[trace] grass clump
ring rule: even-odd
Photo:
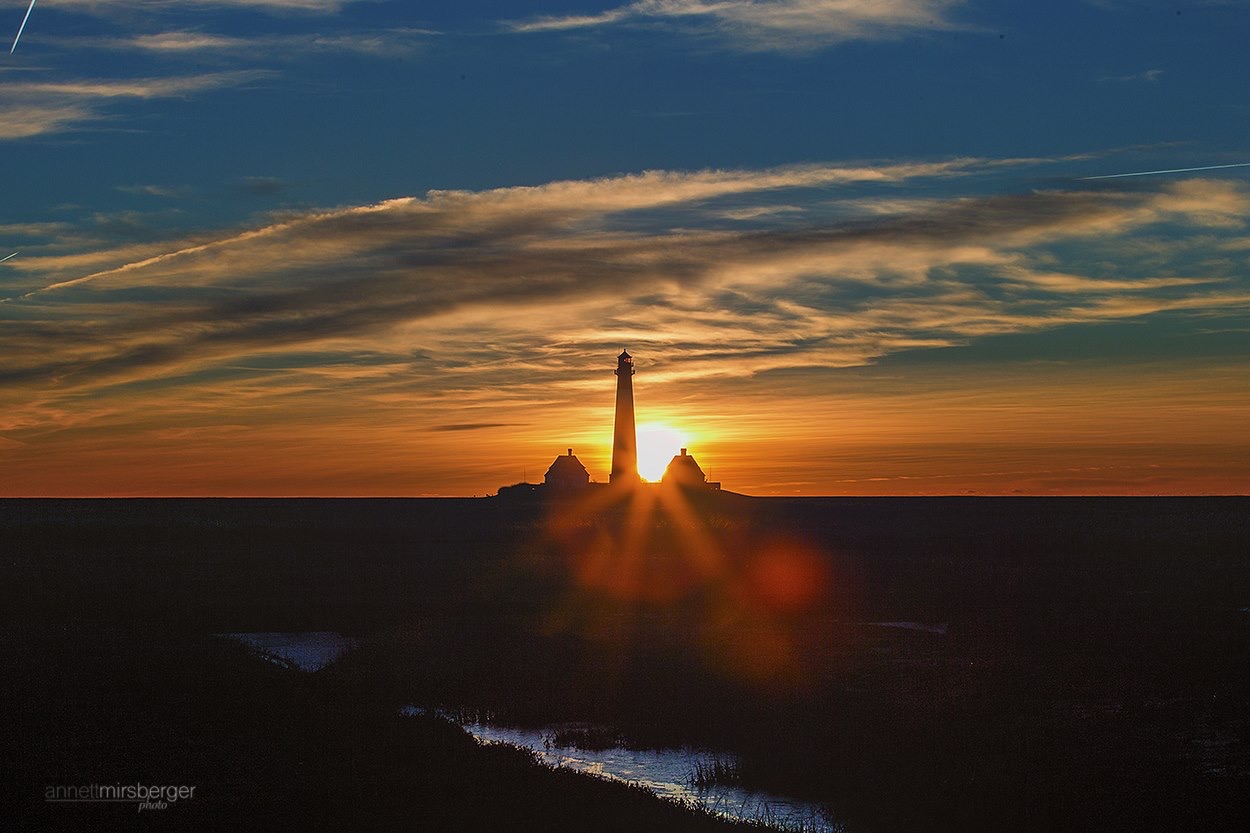
[[[602,751],[624,746],[625,742],[619,730],[604,726],[572,726],[558,728],[543,736],[545,749],[562,748],[572,748],[588,751]]]
[[[744,786],[744,780],[741,764],[735,759],[718,757],[705,761],[696,761],[688,779],[690,786],[697,789],[704,789],[715,786]]]

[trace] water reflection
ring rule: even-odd
[[[252,648],[265,658],[285,667],[291,667],[304,671],[316,671],[328,665],[359,645],[361,640],[343,636],[336,632],[253,632],[217,634],[217,636],[236,640]]]
[[[763,822],[783,830],[800,830],[806,833],[844,833],[843,825],[829,821],[820,805],[731,786],[695,787],[691,778],[699,765],[708,766],[719,758],[712,752],[691,749],[633,750],[617,747],[601,750],[589,750],[554,746],[551,742],[553,730],[518,729],[482,723],[465,723],[463,728],[483,743],[505,743],[530,750],[544,763],[640,785],[665,798],[697,804],[713,812],[733,819]],[[409,715],[426,714],[424,709],[409,706],[402,711]],[[434,712],[448,719],[452,715]]]

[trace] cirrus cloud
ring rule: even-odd
[[[142,100],[179,97],[227,87],[239,87],[270,77],[271,73],[261,70],[240,70],[185,76],[124,79],[100,79],[53,81],[25,81],[0,86],[0,139],[22,139],[74,130],[86,124],[108,118],[107,103],[129,99]]]
[[[178,10],[190,7],[196,8],[247,9],[273,14],[298,13],[332,14],[353,3],[362,2],[366,0],[58,0],[59,7],[96,15],[124,14],[131,15],[136,11],[147,12],[161,12],[167,10]]]
[[[1225,181],[1186,180],[1151,191],[1050,191],[905,203],[901,213],[872,213],[838,223],[771,227],[764,212],[758,227],[727,230],[699,222],[725,210],[707,201],[733,200],[745,217],[764,197],[821,184],[964,175],[978,163],[959,162],[870,167],[809,166],[756,171],[665,172],[478,192],[437,192],[370,205],[291,215],[235,235],[169,247],[135,259],[136,248],[93,255],[98,263],[123,254],[133,258],[84,275],[71,272],[84,262],[81,253],[28,259],[22,268],[61,277],[6,301],[6,380],[23,383],[50,378],[88,387],[202,371],[223,362],[296,350],[395,350],[408,340],[437,344],[425,354],[463,380],[468,372],[490,375],[495,349],[483,348],[482,332],[495,344],[530,343],[538,354],[563,352],[570,342],[662,343],[672,365],[693,376],[725,373],[724,346],[734,345],[734,374],[805,365],[851,366],[916,347],[961,345],[979,337],[1138,317],[1169,311],[1245,309],[1250,289],[1216,260],[1162,269],[1135,263],[1127,238],[1175,226],[1238,234],[1250,205],[1245,189]],[[1094,238],[1109,246],[1117,237],[1125,243],[1123,263],[1091,273],[1056,263],[1056,248]],[[645,229],[614,227],[622,215],[678,209],[681,226]],[[549,334],[558,318],[587,322]]]
[[[846,41],[890,39],[926,31],[961,28],[950,16],[951,11],[962,4],[962,0],[641,0],[592,15],[542,16],[508,23],[510,30],[520,32],[563,31],[632,23],[660,23],[686,27],[696,32],[719,34],[738,47],[749,50],[806,51]]]

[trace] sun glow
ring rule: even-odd
[[[649,482],[655,482],[660,480],[670,460],[679,453],[680,449],[688,445],[688,435],[667,425],[659,423],[649,423],[638,426],[637,433],[638,470],[641,477]]]

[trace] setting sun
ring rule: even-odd
[[[688,445],[688,435],[665,424],[649,423],[638,426],[637,433],[638,471],[643,479],[653,482],[659,481],[672,458],[679,453],[681,448]]]

